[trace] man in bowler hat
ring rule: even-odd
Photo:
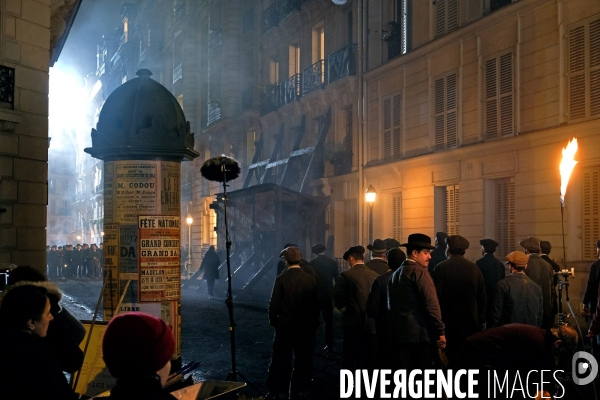
[[[487,303],[486,310],[486,321],[488,324],[491,320],[491,313],[493,302],[495,296],[497,285],[506,275],[504,264],[494,256],[494,254],[499,244],[492,239],[481,239],[480,243],[482,250],[482,258],[476,261],[476,264],[479,268],[482,274],[485,283]]]
[[[435,239],[435,247],[431,253],[431,259],[428,265],[428,270],[432,275],[436,266],[441,262],[447,259],[446,250],[446,240],[449,236],[444,232],[437,232]]]
[[[407,369],[405,370],[438,368],[440,364],[438,348],[444,349],[446,345],[445,328],[433,280],[427,269],[431,257],[429,252],[434,248],[431,244],[431,237],[420,233],[410,234],[407,243],[401,245],[406,247],[407,258],[402,264],[392,275],[388,284],[388,322],[391,334],[393,369]]]
[[[368,245],[367,249],[371,251],[372,256],[370,261],[365,264],[368,268],[374,271],[379,275],[385,274],[389,270],[388,265],[386,259],[386,255],[387,249],[384,241],[380,239],[375,239],[373,243]]]
[[[551,265],[541,258],[540,240],[534,237],[527,237],[518,243],[525,249],[525,253],[528,257],[527,267],[525,273],[535,282],[539,285],[542,290],[543,304],[543,317],[542,328],[550,328],[553,324],[552,312],[553,294],[553,271]]]
[[[446,353],[450,362],[455,361],[455,356],[463,340],[467,337],[481,330],[485,322],[486,302],[485,286],[483,277],[479,269],[475,264],[464,257],[465,251],[469,246],[468,240],[460,235],[453,235],[446,238],[448,259],[440,263],[435,267],[434,280],[442,314],[442,319],[445,325],[448,344],[446,348]]]
[[[359,245],[351,247],[344,253],[343,258],[349,262],[350,269],[342,272],[337,278],[333,293],[335,307],[342,312],[341,323],[343,330],[342,368],[351,370],[369,368],[373,368],[375,353],[375,324],[373,319],[368,317],[366,311],[366,304],[369,291],[373,282],[379,275],[364,264],[364,258],[365,248]]]
[[[319,312],[322,313],[325,324],[325,339],[326,345],[325,350],[331,353],[333,346],[333,285],[335,280],[339,274],[339,270],[337,262],[325,255],[326,247],[322,244],[317,244],[310,249],[317,256],[309,262],[316,272],[319,278],[319,283],[318,287],[319,295]]]

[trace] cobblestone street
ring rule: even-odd
[[[182,290],[182,316],[181,339],[183,364],[198,360],[202,363],[193,374],[195,381],[208,380],[225,380],[231,368],[231,358],[228,311],[224,301],[224,297],[209,299],[203,282],[200,290]],[[264,396],[267,391],[265,380],[270,359],[273,331],[268,322],[267,301],[256,304],[235,302],[234,315],[236,326],[237,368]],[[324,326],[321,326],[317,334],[317,342],[314,360],[315,367],[314,378],[310,390],[312,399],[336,399],[339,394],[339,372],[341,357],[341,331],[339,327],[338,315],[335,315],[335,354],[329,357],[324,351]],[[87,320],[92,318],[102,285],[100,280],[71,280],[57,282],[64,294],[63,305],[77,318]],[[258,393],[249,386],[240,391],[249,397],[259,397]]]

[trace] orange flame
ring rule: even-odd
[[[559,167],[561,179],[561,193],[560,198],[561,204],[564,208],[564,201],[566,193],[567,186],[573,169],[578,162],[574,160],[574,156],[578,149],[577,139],[573,138],[568,144],[567,147],[562,149],[562,153],[563,157]]]

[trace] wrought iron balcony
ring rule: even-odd
[[[174,67],[173,72],[173,84],[175,84],[178,80],[182,79],[182,65],[180,62],[178,65]]]
[[[305,69],[302,74],[302,94],[303,96],[313,91],[324,87],[326,81],[325,78],[325,60],[319,60],[311,66]]]
[[[328,72],[327,70],[328,84],[332,83],[347,76],[356,75],[356,44],[350,44],[333,53],[328,56],[327,64]]]
[[[209,125],[216,121],[218,121],[221,117],[221,101],[219,100],[213,100],[209,102],[208,107],[208,116],[207,125]]]
[[[212,30],[209,32],[208,41],[208,51],[212,51],[216,48],[222,44],[222,30]]]
[[[14,96],[15,74],[15,69],[6,66],[0,65],[0,102],[3,108],[8,108],[14,111]]]
[[[280,105],[288,104],[300,99],[301,93],[301,74],[295,74],[280,83]]]
[[[272,85],[269,85],[263,89],[261,99],[261,110],[263,115],[267,114],[278,109],[280,105],[280,85],[276,84]]]
[[[280,6],[279,1],[276,1],[266,9],[263,11],[262,18],[262,32],[264,33],[268,31],[274,27],[277,26],[280,20],[280,12],[279,10]]]

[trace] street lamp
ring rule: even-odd
[[[188,214],[187,219],[186,217],[186,222],[188,226],[188,265],[191,265],[192,258],[191,251],[191,228],[193,221],[191,214]],[[186,268],[188,277],[190,272],[189,269],[190,268]]]
[[[373,241],[373,205],[376,199],[377,194],[375,188],[370,184],[365,193],[365,200],[369,207],[369,235],[368,233],[369,241],[370,245]]]

